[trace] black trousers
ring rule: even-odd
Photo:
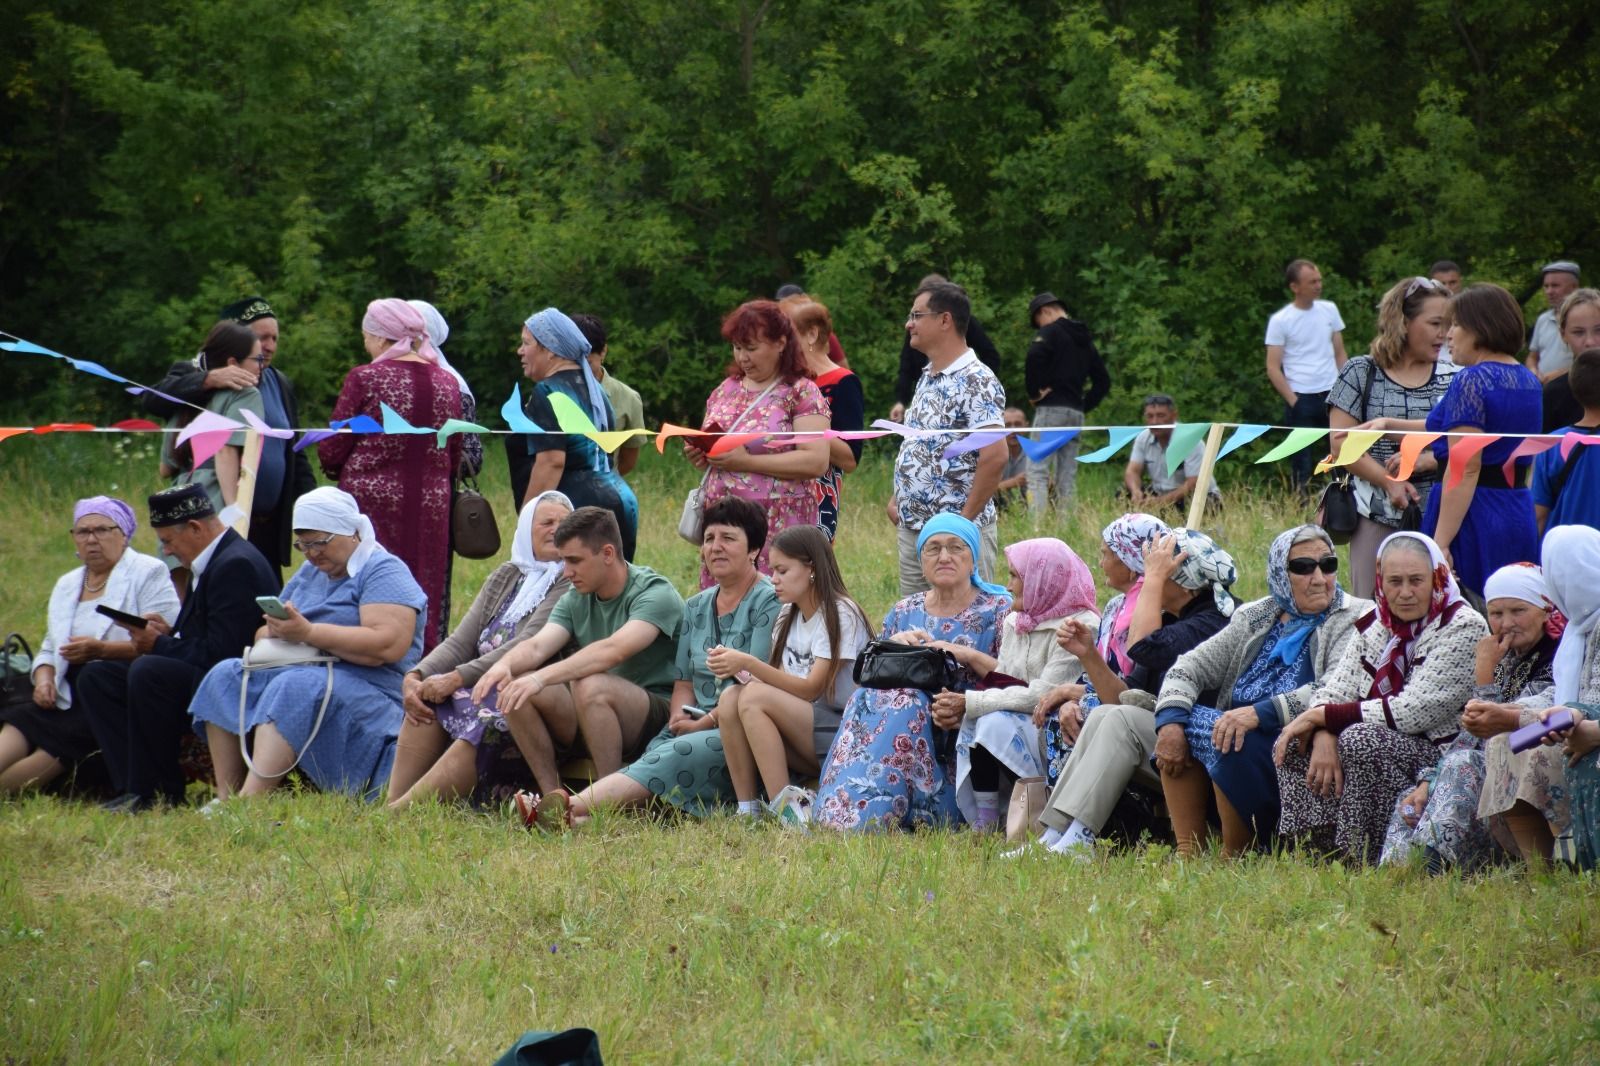
[[[163,798],[175,804],[182,801],[185,783],[178,759],[181,738],[192,726],[188,706],[206,671],[176,659],[147,655],[130,662],[95,662],[84,665],[75,684],[74,700],[84,709],[101,751],[116,794],[132,793],[147,799]]]

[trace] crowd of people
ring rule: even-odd
[[[1027,425],[978,351],[967,293],[937,275],[918,286],[905,325],[915,383],[894,418],[927,434],[901,441],[886,509],[898,537],[900,599],[876,625],[852,597],[834,551],[845,478],[859,459],[859,442],[781,434],[861,427],[866,403],[824,306],[801,292],[742,304],[722,324],[733,358],[684,454],[704,474],[690,520],[702,567],[692,596],[636,558],[638,518],[627,449],[611,455],[580,434],[507,436],[518,514],[507,561],[491,572],[456,628],[448,628],[452,485],[483,462],[471,435],[335,434],[316,446],[329,486],[315,487],[305,453],[269,439],[255,470],[248,539],[233,531],[246,462],[233,438],[200,465],[174,448],[162,460],[175,481],[147,501],[162,559],[134,550],[135,511],[107,495],[78,501],[71,530],[79,565],[55,584],[29,702],[0,710],[0,790],[101,781],[117,812],[179,805],[196,778],[215,789],[207,811],[273,790],[294,770],[310,785],[401,808],[430,799],[511,808],[526,825],[562,831],[605,809],[665,804],[698,818],[717,811],[837,831],[962,825],[1000,831],[1017,784],[1042,779],[1049,793],[1021,851],[1086,859],[1100,840],[1169,835],[1182,855],[1197,854],[1215,830],[1227,857],[1282,844],[1359,863],[1418,861],[1433,870],[1552,860],[1556,839],[1570,833],[1575,861],[1592,867],[1600,833],[1600,530],[1583,447],[1531,456],[1519,437],[1462,449],[1464,434],[1539,432],[1553,383],[1571,392],[1578,434],[1600,426],[1600,292],[1572,286],[1553,317],[1554,336],[1577,351],[1559,363],[1550,337],[1524,365],[1522,309],[1503,288],[1408,277],[1385,293],[1370,353],[1348,361],[1314,264],[1298,259],[1287,272],[1294,299],[1268,325],[1267,371],[1296,419],[1380,438],[1358,463],[1348,585],[1332,534],[1312,523],[1281,531],[1262,559],[1238,559],[1208,534],[1162,517],[1198,489],[1198,471],[1167,457],[1178,405],[1153,395],[1123,480],[1130,511],[1105,527],[1090,564],[1056,536],[999,545],[996,504],[1026,493],[1036,530],[1072,502],[1074,456],[1063,449],[1023,469],[1006,439],[945,453],[963,430]],[[346,376],[334,420],[398,415],[417,428],[473,417],[473,391],[442,355],[449,328],[431,305],[389,298],[370,304],[361,327],[369,360]],[[255,297],[236,306],[150,400],[180,423],[203,409],[294,425],[295,391],[272,365],[279,337],[272,308]],[[544,428],[572,403],[604,431],[642,423],[637,394],[604,370],[607,336],[599,320],[546,308],[525,321],[518,355],[533,386],[523,414]],[[1038,432],[1075,428],[1110,386],[1087,329],[1049,292],[1033,300],[1027,386]],[[1234,596],[1241,566],[1264,568],[1269,595],[1248,603]],[[1508,735],[1565,711],[1532,748],[1512,750]],[[1419,428],[1445,434],[1420,453],[1400,441]]]

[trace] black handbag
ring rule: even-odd
[[[32,671],[33,652],[27,640],[19,633],[10,633],[0,645],[0,704],[8,705],[13,702],[31,701],[33,690]]]
[[[1329,535],[1335,545],[1346,545],[1358,526],[1361,517],[1355,495],[1352,475],[1347,469],[1342,475],[1334,478],[1325,489],[1318,504],[1316,521]],[[1371,393],[1377,370],[1376,363],[1371,361],[1362,393],[1358,423],[1366,420]]]
[[[491,507],[472,479],[463,479],[452,502],[451,545],[456,554],[469,559],[484,559],[492,557],[500,550],[501,538]]]
[[[938,648],[905,645],[891,640],[871,640],[855,661],[852,676],[858,686],[875,689],[914,689],[930,694],[957,689],[959,667],[954,655]]]

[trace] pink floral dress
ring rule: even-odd
[[[727,377],[709,397],[702,429],[715,425],[740,433],[759,432],[771,433],[792,431],[796,419],[814,415],[830,418],[830,410],[814,380],[805,377],[789,384],[781,381],[764,396],[746,389],[741,378]],[[789,480],[758,473],[711,470],[705,484],[702,497],[705,507],[731,494],[759,504],[767,514],[768,538],[757,559],[758,570],[770,575],[768,556],[772,538],[783,528],[798,525],[818,525],[820,517],[815,478]],[[762,439],[744,445],[752,455],[776,454],[793,449],[793,441]],[[704,589],[715,583],[702,567],[700,585]]]

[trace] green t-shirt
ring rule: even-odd
[[[206,404],[206,409],[238,422],[243,422],[242,412],[249,410],[265,422],[265,411],[261,394],[257,388],[252,387],[240,390],[218,389],[213,391]],[[220,513],[225,507],[218,481],[213,457],[197,468],[179,470],[170,484],[174,487],[195,483],[203,486],[215,509]],[[164,433],[160,459],[169,466],[178,466],[175,450],[176,434]],[[247,431],[241,428],[230,435],[225,446],[243,447]],[[167,424],[171,426],[178,424],[175,418]]]
[[[684,601],[670,581],[648,567],[630,564],[628,579],[622,592],[610,601],[570,588],[557,602],[548,620],[571,633],[577,646],[581,648],[610,637],[629,621],[640,620],[655,626],[658,631],[656,638],[643,650],[612,669],[611,673],[650,692],[669,698],[675,679],[674,666],[677,638],[684,614]]]
[[[780,606],[770,581],[764,576],[760,576],[731,614],[712,620],[718,587],[713,586],[694,595],[685,604],[683,624],[677,646],[676,679],[692,683],[695,705],[707,710],[714,708],[721,693],[733,679],[718,680],[706,665],[706,651],[719,643],[728,648],[745,652],[764,661],[769,658],[773,628]]]

